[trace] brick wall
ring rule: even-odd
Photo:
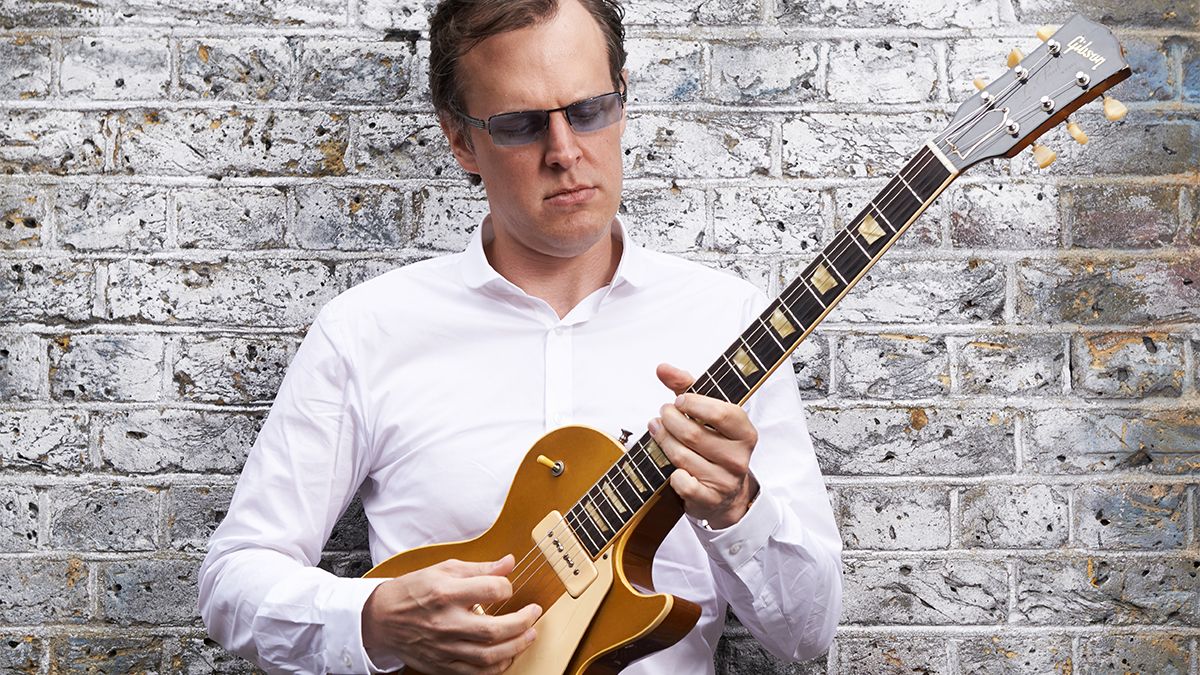
[[[1136,74],[1116,92],[1132,109],[1124,123],[1108,124],[1093,105],[1077,116],[1094,139],[1084,153],[1059,130],[1049,135],[1062,159],[1045,173],[1035,170],[1028,155],[976,168],[956,184],[799,352],[795,369],[847,549],[844,625],[829,656],[800,667],[775,666],[733,621],[719,653],[723,673],[1197,673],[1200,551],[1196,477],[1200,470],[1200,1],[1134,0],[630,0],[631,118],[626,137],[629,214],[637,240],[734,271],[769,290],[800,268],[970,92],[971,77],[996,77],[1011,46],[1035,47],[1034,27],[1082,11],[1118,29]],[[459,248],[484,203],[452,162],[426,101],[426,3],[413,0],[231,0],[197,4],[156,0],[0,0],[0,540],[0,672],[243,672],[248,666],[205,639],[194,609],[196,567],[287,363],[317,309],[338,292],[393,266]],[[350,513],[327,548],[329,568],[354,575],[366,566],[361,512]]]

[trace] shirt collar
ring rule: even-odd
[[[516,287],[496,271],[490,264],[484,252],[484,244],[492,238],[491,216],[489,214],[473,232],[466,248],[461,255],[461,268],[464,280],[468,287],[477,289],[492,286],[498,286],[511,289]],[[613,236],[618,238],[622,245],[622,255],[610,284],[615,289],[624,283],[637,287],[645,284],[653,268],[647,251],[633,241],[619,217],[613,217]]]

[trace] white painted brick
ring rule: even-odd
[[[63,96],[97,99],[143,99],[160,98],[166,94],[170,78],[169,53],[166,40],[144,40],[97,37],[73,38],[64,42],[60,80]]]
[[[946,197],[951,207],[951,242],[953,246],[993,250],[998,249],[1057,248],[1061,240],[1061,226],[1058,214],[1058,195],[1056,186],[1006,182],[969,185],[957,189],[951,188],[951,194]]]
[[[358,103],[386,103],[401,98],[406,91],[414,63],[414,45],[408,42],[353,42],[341,40],[309,40],[299,46],[298,65],[299,100],[340,101]]]
[[[299,247],[304,249],[379,250],[402,248],[410,242],[412,238],[408,204],[412,198],[409,192],[389,188],[361,187],[334,187],[316,184],[297,187],[296,192],[297,210],[292,236]]]
[[[47,193],[37,186],[16,184],[17,185],[0,185],[0,213],[4,214],[0,222],[0,250],[36,248],[42,246],[45,236]]]
[[[25,36],[17,36],[13,38],[0,40],[0,99],[15,99],[24,100],[49,97],[51,86],[51,44],[48,39]]]
[[[89,462],[89,421],[86,413],[78,411],[35,409],[16,411],[0,410],[0,467],[10,472],[74,473],[85,469]]]
[[[53,398],[66,401],[152,401],[160,399],[163,362],[163,340],[157,335],[103,334],[62,336],[53,341],[49,349],[50,373],[50,390]]]
[[[894,29],[899,27],[940,29],[947,28],[987,28],[998,24],[997,4],[988,0],[951,0],[933,3],[922,0],[775,0],[775,15],[780,24],[821,27],[866,28],[873,27]]]
[[[289,82],[292,74],[292,49],[286,37],[260,38],[250,39],[189,39],[180,41],[179,90],[184,97],[219,100],[285,100],[290,90]]]
[[[184,188],[173,190],[178,232],[178,245],[183,249],[204,248],[240,250],[274,248],[282,245],[285,214],[285,192],[283,188]]]
[[[630,177],[687,175],[705,177],[742,177],[766,174],[770,167],[769,147],[770,127],[759,118],[703,114],[670,116],[658,114],[637,114],[631,116],[624,136],[626,176]]]
[[[846,487],[838,489],[837,512],[839,527],[845,546],[849,549],[911,550],[932,550],[950,548],[950,527],[949,496],[945,488],[918,488],[906,487]]]
[[[716,189],[714,204],[715,243],[714,248],[720,251],[740,254],[751,253],[795,255],[814,255],[825,238],[822,195],[812,190],[788,187],[756,188],[746,187],[730,187]]]
[[[73,250],[113,250],[147,251],[163,249],[167,235],[167,188],[163,186],[87,184],[60,185],[55,195],[53,213],[60,247]]]
[[[439,188],[429,187],[416,194],[415,211],[416,232],[414,242],[418,247],[451,252],[464,249],[472,233],[490,212],[483,187]]]
[[[0,170],[7,173],[46,174],[58,175],[99,173],[104,169],[106,148],[111,131],[104,121],[105,113],[96,111],[28,110],[9,110],[0,119],[0,156]]]
[[[891,116],[815,113],[784,120],[782,133],[783,151],[783,168],[785,175],[816,178],[880,176],[895,172],[931,137],[945,126],[945,120],[931,112]]]
[[[705,203],[707,198],[702,190],[672,186],[665,188],[633,190],[626,188],[619,213],[631,237],[642,246],[647,246],[656,250],[675,252],[706,248],[705,233],[707,224]]]
[[[669,40],[630,39],[626,45],[628,56],[627,60],[629,101],[634,104],[653,102],[685,102],[698,100],[701,96],[703,74],[702,47],[699,42]]]
[[[938,81],[936,54],[930,45],[899,39],[881,39],[837,42],[830,50],[827,83],[829,97],[834,101],[854,103],[918,103],[936,100]]]
[[[449,178],[466,176],[453,157],[436,117],[431,114],[374,112],[360,114],[357,120],[358,140],[352,152],[355,164],[362,175],[390,179]]]
[[[757,105],[774,102],[800,102],[823,98],[823,93],[816,87],[819,60],[817,43],[763,45],[759,44],[717,44],[712,46],[712,98],[735,103]]]

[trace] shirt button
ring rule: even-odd
[[[738,554],[742,549],[742,543],[733,543],[728,549],[728,553],[732,555]]]

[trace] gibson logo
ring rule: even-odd
[[[1092,68],[1093,71],[1107,60],[1099,53],[1090,49],[1091,41],[1085,41],[1084,36],[1077,36],[1071,40],[1066,49],[1067,53],[1075,52],[1087,60],[1094,64]]]

